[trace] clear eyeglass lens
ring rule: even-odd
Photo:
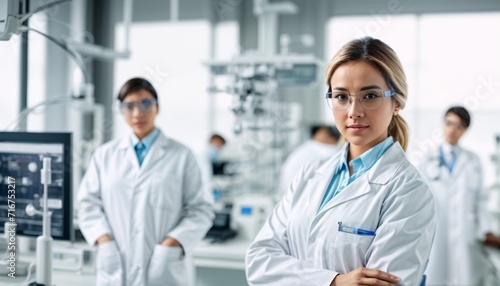
[[[382,103],[385,97],[382,90],[362,90],[357,96],[358,100],[363,108],[367,110],[377,109]],[[327,99],[330,108],[334,110],[345,111],[351,104],[352,100],[352,96],[346,92],[340,91],[334,91],[331,98]]]
[[[465,128],[464,127],[464,126],[460,125],[462,124],[458,124],[448,120],[445,120],[445,124],[447,127],[454,128],[454,129],[459,131]]]
[[[143,112],[146,112],[150,111],[152,106],[156,103],[156,100],[146,99],[144,99],[144,100],[132,102],[121,102],[120,105],[122,111],[128,113],[134,112],[133,111],[136,106],[137,107]]]

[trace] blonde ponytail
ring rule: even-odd
[[[399,114],[394,116],[393,117],[391,123],[390,122],[388,133],[393,137],[395,141],[399,142],[402,147],[404,151],[406,151],[408,146],[409,140],[409,128],[407,122]]]

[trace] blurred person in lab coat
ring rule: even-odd
[[[218,162],[219,158],[219,154],[222,149],[225,145],[226,144],[226,140],[221,135],[217,134],[212,134],[209,140],[208,152],[208,156],[212,164]]]
[[[131,129],[130,134],[120,139],[109,142],[97,149],[82,181],[78,195],[78,212],[79,226],[87,242],[92,245],[97,245],[96,267],[97,277],[96,285],[194,285],[194,269],[191,263],[191,257],[194,246],[202,239],[212,224],[213,214],[212,206],[203,192],[200,171],[194,155],[187,147],[165,136],[155,125],[155,119],[159,111],[157,92],[147,80],[140,78],[132,78],[125,83],[118,94],[119,108],[123,117]]]
[[[316,125],[311,128],[311,139],[303,143],[290,153],[284,163],[281,170],[280,187],[280,192],[279,196],[281,197],[288,187],[293,179],[299,172],[304,165],[316,161],[322,161],[331,158],[339,150],[337,145],[340,138],[340,134],[337,128],[333,126],[323,125]]]
[[[204,150],[197,155],[198,162],[200,166],[202,173],[202,179],[209,181],[214,174],[214,164],[219,163],[219,154],[226,144],[225,138],[219,134],[213,133],[209,139],[208,144]]]
[[[332,109],[337,127],[347,142],[340,152],[324,163],[316,163],[306,166],[294,180],[247,251],[246,262],[246,274],[250,285],[400,285],[417,286],[421,283],[435,230],[435,203],[430,189],[416,168],[406,159],[405,150],[409,141],[406,122],[399,113],[405,106],[408,95],[406,78],[401,64],[395,52],[387,45],[379,40],[367,37],[349,42],[340,49],[330,62],[326,79],[328,87],[327,102]]]
[[[207,193],[207,196],[213,199],[213,187],[212,180],[214,173],[214,165],[219,162],[219,154],[226,144],[225,138],[221,134],[213,133],[209,139],[208,144],[204,150],[196,155],[196,158],[200,167],[202,180],[205,192]]]
[[[500,246],[500,238],[493,234],[491,217],[486,207],[488,196],[487,189],[482,186],[483,179],[480,159],[477,155],[459,145],[460,140],[470,125],[471,119],[469,112],[461,106],[454,106],[447,110],[444,117],[443,128],[444,141],[427,153],[419,166],[420,170],[426,175],[433,191],[437,206],[437,230],[427,270],[428,278],[428,285],[489,285],[483,280],[490,275],[489,264],[482,245]]]

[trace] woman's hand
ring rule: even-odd
[[[106,234],[107,235],[104,235],[98,238],[96,242],[96,244],[99,244],[104,243],[109,241],[113,241],[112,240],[110,236]]]
[[[386,272],[381,271],[376,269],[372,269],[361,267],[357,269],[352,271],[345,274],[340,274],[336,276],[330,285],[333,286],[339,286],[368,285],[385,286],[392,285],[396,285],[400,282],[399,278]]]
[[[487,233],[485,236],[484,241],[483,239],[483,244],[487,246],[500,247],[500,237],[495,235],[496,234],[491,233]]]
[[[160,244],[163,246],[168,246],[172,247],[173,245],[173,247],[177,246],[178,247],[182,245],[175,239],[170,237],[168,237]]]

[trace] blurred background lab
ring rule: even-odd
[[[323,161],[329,159],[339,151],[340,132],[338,130],[335,126],[321,125],[313,125],[311,128],[311,139],[303,143],[290,153],[284,162],[281,168],[281,178],[280,185],[281,191],[280,195],[284,193],[293,179],[306,164],[316,161]]]
[[[206,174],[206,195],[213,199],[216,209],[214,224],[207,237],[193,252],[197,285],[245,285],[244,256],[246,249],[291,179],[285,166],[300,146],[311,142],[310,127],[316,124],[336,126],[325,100],[324,72],[328,61],[342,45],[352,39],[367,36],[381,39],[396,50],[407,73],[411,98],[402,112],[410,127],[410,142],[407,154],[412,162],[421,162],[432,149],[444,140],[442,125],[444,111],[451,106],[464,106],[474,119],[459,144],[475,152],[481,165],[484,179],[483,187],[489,198],[484,207],[500,230],[500,124],[500,35],[494,31],[500,26],[500,0],[423,0],[419,1],[395,0],[135,0],[0,0],[0,83],[2,104],[0,111],[0,232],[4,231],[8,216],[7,186],[9,177],[16,177],[17,240],[19,245],[18,283],[35,278],[36,237],[42,234],[42,216],[24,210],[29,205],[40,211],[43,192],[40,177],[43,157],[51,157],[55,176],[49,190],[53,244],[52,282],[56,285],[95,285],[94,248],[85,245],[74,221],[76,192],[95,148],[110,140],[124,136],[128,130],[113,99],[121,84],[131,77],[145,77],[159,93],[162,109],[155,122],[164,133],[188,147],[206,163],[217,153],[217,160]],[[480,246],[497,279],[495,285],[500,285],[500,251],[494,247]],[[214,133],[221,135],[225,144],[219,152],[207,153],[208,141]],[[0,284],[12,283],[5,266],[0,264]],[[297,167],[306,163],[306,159],[298,159]]]

